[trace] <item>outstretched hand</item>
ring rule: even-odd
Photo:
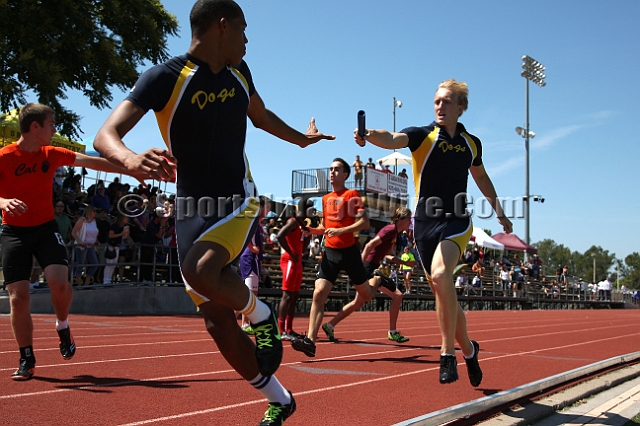
[[[3,199],[0,203],[0,210],[3,214],[7,214],[10,216],[21,216],[28,208],[26,204],[22,201],[13,197],[12,199]]]
[[[500,223],[503,227],[503,229],[506,234],[508,234],[512,233],[513,229],[513,227],[512,222],[505,216],[501,216],[503,217],[498,217],[499,224]]]
[[[303,147],[310,145],[324,139],[327,140],[335,140],[335,136],[331,135],[326,135],[320,132],[319,131],[315,123],[315,119],[316,118],[312,117],[305,134],[307,138],[306,143]]]
[[[148,179],[163,181],[175,182],[175,173],[177,161],[173,155],[167,150],[156,148],[152,148],[144,152],[128,158],[125,164],[125,168],[129,171],[131,175],[141,181]]]

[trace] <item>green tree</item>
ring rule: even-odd
[[[547,275],[554,275],[558,265],[565,266],[569,266],[570,274],[575,275],[575,269],[572,254],[570,249],[561,244],[556,244],[554,240],[547,239],[533,244],[538,250],[538,256],[542,262],[544,274]]]
[[[626,257],[624,260],[624,265],[621,265],[621,284],[625,285],[630,289],[640,289],[640,255],[638,252],[634,252]]]
[[[0,0],[0,107],[3,112],[27,103],[27,96],[32,90],[38,98],[38,102],[54,107],[60,133],[70,137],[79,137],[81,116],[65,107],[59,101],[67,98],[65,92],[70,89],[79,90],[87,97],[91,105],[101,109],[109,106],[114,86],[123,90],[132,87],[138,76],[137,67],[148,61],[155,64],[167,59],[167,36],[176,34],[178,26],[175,16],[166,11],[159,0],[61,0],[53,1],[31,0]]]
[[[595,275],[597,282],[602,280],[611,275],[609,271],[615,264],[616,254],[610,254],[608,250],[604,250],[601,246],[593,246],[584,253],[582,261],[583,267],[583,277],[588,281],[593,280],[594,271],[593,267],[594,259],[595,259],[596,270]]]

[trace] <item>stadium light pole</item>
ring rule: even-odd
[[[545,67],[537,61],[526,55],[521,58],[523,59],[521,76],[525,78],[526,84],[525,109],[526,110],[525,119],[525,128],[516,127],[516,132],[525,139],[525,152],[526,156],[525,163],[525,195],[524,199],[525,207],[524,211],[525,215],[525,242],[530,245],[530,208],[529,179],[530,175],[529,164],[529,140],[536,135],[530,131],[529,124],[529,81],[533,82],[541,87],[545,86]]]
[[[396,107],[401,108],[403,104],[402,103],[399,99],[398,101],[394,96],[393,99],[393,132],[397,131],[396,130]]]
[[[596,284],[596,254],[594,253],[592,253],[593,261],[593,283]]]
[[[396,128],[396,107],[401,108],[403,104],[400,100],[397,100],[394,96],[393,98],[393,131],[395,134]],[[397,159],[394,168],[394,174],[397,174]],[[396,152],[395,148],[392,152]]]

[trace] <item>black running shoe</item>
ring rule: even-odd
[[[453,383],[458,380],[457,361],[455,356],[446,355],[440,355],[440,373],[439,380],[441,384]]]
[[[61,330],[57,330],[59,337],[59,346],[61,354],[65,360],[69,360],[74,356],[76,349],[75,342],[70,332],[70,328],[68,327]]]
[[[274,374],[278,368],[281,362],[283,354],[283,350],[280,331],[277,323],[277,319],[272,309],[270,316],[265,320],[256,324],[251,324],[255,334],[256,346],[256,358],[260,373],[264,376],[270,376]]]
[[[35,362],[22,358],[20,362],[18,370],[12,374],[12,379],[16,381],[25,381],[31,379],[34,373],[35,366]]]
[[[303,335],[296,332],[292,330],[291,330],[286,334],[289,334],[292,338],[296,338],[296,339],[304,337]]]
[[[315,357],[316,347],[313,341],[312,341],[306,336],[299,339],[294,339],[292,342],[292,347],[297,351],[302,352],[309,357]]]
[[[263,426],[282,425],[286,419],[294,413],[296,409],[296,404],[292,394],[290,391],[288,391],[291,401],[289,404],[282,405],[276,402],[272,403],[269,403],[268,409],[265,414],[259,426]]]
[[[483,378],[483,374],[478,361],[478,354],[480,349],[479,345],[475,340],[471,340],[475,352],[473,357],[469,359],[465,358],[465,360],[467,367],[468,375],[471,385],[475,387],[479,386]]]
[[[381,278],[381,283],[380,285],[385,288],[392,292],[395,292],[396,288],[396,283],[390,278],[381,272],[379,272],[381,271],[377,269],[373,272],[374,276],[377,276]]]

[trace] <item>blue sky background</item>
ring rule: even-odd
[[[398,1],[361,0],[313,2],[240,0],[248,23],[247,61],[257,89],[269,109],[302,132],[313,115],[321,132],[337,135],[336,141],[325,141],[303,150],[249,126],[246,149],[259,190],[281,198],[290,197],[291,170],[328,166],[336,155],[353,162],[355,156],[380,158],[390,152],[369,145],[361,149],[352,140],[358,109],[367,111],[367,127],[393,129],[393,96],[402,101],[404,107],[396,109],[396,128],[430,123],[433,119],[432,99],[438,83],[451,77],[469,83],[469,108],[460,121],[484,143],[484,164],[500,196],[517,198],[525,193],[525,141],[513,130],[525,122],[525,80],[521,75],[521,55],[529,55],[546,66],[546,88],[530,84],[530,127],[536,134],[530,145],[530,193],[545,197],[545,204],[531,202],[531,243],[548,238],[581,253],[596,244],[622,258],[639,249],[637,163],[640,153],[635,125],[640,115],[638,72],[640,2],[632,0],[610,1],[453,1],[444,3],[424,0]],[[162,3],[180,21],[180,37],[170,38],[169,54],[176,55],[186,52],[190,39],[188,16],[192,2],[167,0]],[[111,111],[94,109],[76,92],[64,104],[80,113],[85,138],[92,138]],[[147,115],[124,141],[137,152],[163,144],[152,113]],[[500,233],[496,218],[484,220],[474,219],[476,225]],[[524,239],[524,219],[514,220],[514,232]],[[470,194],[477,199],[480,193],[470,178]],[[112,108],[127,94],[115,91]]]

